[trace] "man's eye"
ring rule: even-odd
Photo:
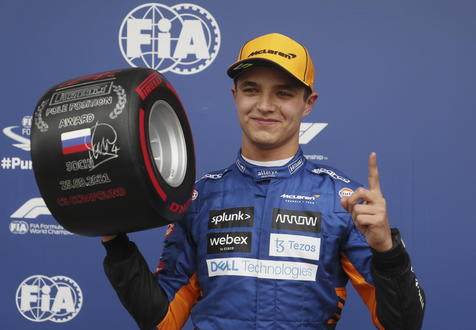
[[[255,93],[257,90],[254,88],[245,88],[244,87],[243,92],[248,93]]]
[[[284,97],[291,97],[294,95],[290,92],[286,91],[278,91],[278,95]]]

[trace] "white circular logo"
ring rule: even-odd
[[[346,187],[341,189],[340,189],[338,194],[341,198],[348,197],[353,196],[351,195],[355,192],[351,189]]]
[[[24,116],[22,119],[22,126],[27,129],[30,129],[32,124],[32,116]]]
[[[11,233],[16,234],[24,234],[28,233],[29,229],[29,225],[27,222],[19,220],[15,220],[11,222],[10,223],[9,228]]]
[[[36,322],[50,321],[58,323],[67,322],[76,316],[82,307],[83,297],[81,289],[75,281],[65,276],[59,276],[49,277],[42,275],[35,275],[29,277],[22,282],[19,286],[16,293],[16,304],[19,311],[25,318],[31,321]]]
[[[211,64],[218,54],[221,40],[219,27],[213,16],[205,9],[197,5],[187,3],[174,5],[170,7],[159,3],[149,3],[137,7],[127,14],[121,25],[119,33],[119,45],[123,56],[132,67],[140,67],[145,66],[163,73],[169,71],[179,74],[192,74],[202,71]]]

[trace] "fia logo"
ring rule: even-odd
[[[3,133],[8,137],[18,143],[13,144],[13,146],[28,152],[30,151],[30,140],[29,138],[31,131],[32,116],[24,116],[22,119],[22,127],[16,126],[10,126],[3,129]]]
[[[22,235],[28,233],[29,229],[29,225],[27,222],[19,220],[15,220],[11,222],[9,226],[9,229],[12,234],[18,234]]]
[[[19,286],[16,293],[16,305],[19,312],[27,319],[34,322],[43,322],[48,320],[57,323],[61,323],[69,321],[77,315],[82,307],[83,299],[83,294],[78,284],[70,278],[63,276],[48,277],[43,275],[36,275],[28,277]]]
[[[208,11],[201,7],[193,4],[178,4],[170,7],[159,3],[149,3],[137,7],[127,14],[121,25],[119,33],[119,43],[121,52],[126,61],[133,67],[146,66],[163,73],[169,71],[179,74],[194,74],[203,70],[211,64],[218,54],[221,40],[219,27],[215,19]]]

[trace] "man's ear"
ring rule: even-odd
[[[231,88],[232,96],[235,100],[236,98],[236,92],[237,94],[236,87],[234,86]]]
[[[306,116],[311,112],[313,107],[317,101],[318,97],[318,94],[315,92],[311,93],[306,100],[305,109],[302,117]]]

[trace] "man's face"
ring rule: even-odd
[[[304,100],[305,88],[283,71],[270,67],[257,67],[248,70],[238,77],[236,85],[232,90],[236,105],[239,121],[243,134],[242,151],[245,156],[253,156],[262,151],[276,151],[276,155],[283,158],[292,156],[297,151],[299,140],[299,132],[301,119],[310,112],[317,98],[317,94],[313,93]]]

